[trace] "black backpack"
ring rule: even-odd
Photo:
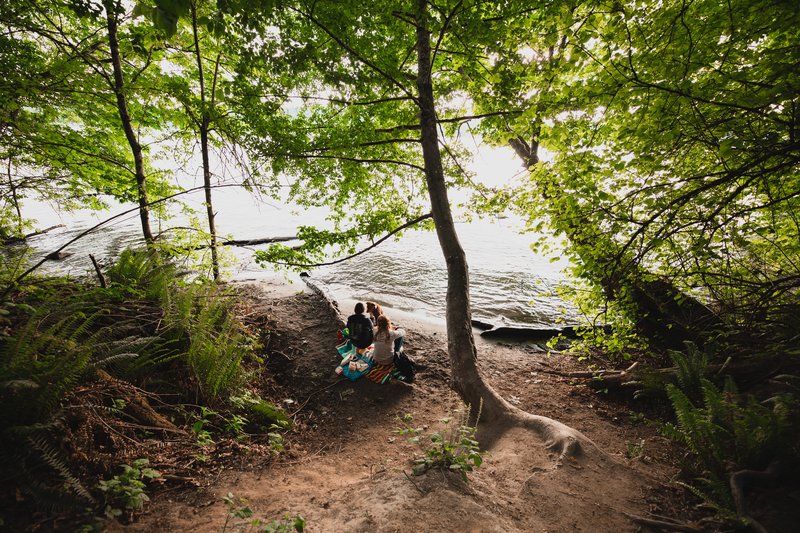
[[[407,355],[403,350],[399,352],[395,352],[394,357],[394,364],[396,368],[403,376],[406,382],[410,383],[414,381],[416,370],[416,363],[410,358]]]

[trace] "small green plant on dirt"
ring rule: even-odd
[[[291,421],[286,412],[273,404],[264,400],[254,393],[246,389],[238,392],[229,397],[229,401],[232,406],[240,410],[245,412],[249,420],[253,423],[270,429],[274,424],[283,429],[291,427]]]
[[[254,516],[254,511],[248,506],[246,498],[236,497],[230,492],[222,499],[228,509],[225,523],[221,532],[234,531],[238,533],[303,533],[306,525],[305,519],[300,515],[290,516],[287,512],[281,520],[273,520],[269,522]]]
[[[482,465],[484,452],[480,449],[478,441],[475,439],[476,427],[469,424],[469,408],[467,407],[450,417],[441,419],[443,430],[431,433],[427,439],[422,438],[425,427],[412,427],[413,415],[407,414],[398,420],[405,426],[398,430],[399,435],[410,436],[409,441],[419,445],[423,451],[422,455],[415,457],[412,470],[415,475],[420,475],[429,470],[435,468],[458,473],[464,481],[467,481],[467,473]]]
[[[203,406],[201,406],[201,412],[200,416],[192,425],[192,429],[196,436],[196,441],[199,446],[206,446],[214,443],[211,433],[204,427],[209,423],[209,416],[218,414],[218,413]]]
[[[277,431],[284,428],[276,424],[272,424],[269,429],[271,430],[267,434],[270,448],[271,452],[277,455],[282,452],[285,448],[284,443],[284,439],[281,433]]]
[[[106,517],[113,519],[119,518],[125,511],[130,512],[140,510],[150,500],[145,491],[146,486],[145,481],[159,478],[161,474],[157,470],[147,467],[148,459],[137,459],[130,465],[121,465],[123,472],[107,480],[100,481],[98,488],[106,494],[106,503],[104,511]]]
[[[637,459],[643,457],[644,453],[645,445],[645,440],[641,438],[638,442],[626,441],[626,454],[627,458],[632,459]]]
[[[239,438],[246,438],[247,435],[244,429],[249,420],[245,417],[240,415],[232,414],[226,421],[225,429],[230,433]]]

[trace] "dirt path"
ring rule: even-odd
[[[245,308],[248,322],[273,328],[263,394],[296,412],[294,429],[286,436],[287,451],[265,465],[223,472],[205,491],[172,499],[168,494],[154,500],[148,513],[132,525],[111,528],[128,531],[223,531],[227,510],[221,499],[229,492],[245,500],[257,517],[269,521],[299,514],[305,518],[308,532],[386,532],[415,533],[427,531],[491,532],[570,531],[634,531],[639,529],[627,515],[676,515],[680,502],[663,484],[675,473],[668,443],[651,428],[631,417],[627,403],[617,402],[552,372],[578,369],[574,359],[538,352],[529,347],[479,343],[479,358],[485,375],[506,398],[525,410],[557,419],[582,431],[603,451],[556,469],[554,459],[532,435],[519,429],[508,432],[492,444],[481,467],[470,474],[468,484],[436,470],[420,476],[411,476],[411,459],[421,449],[397,433],[401,416],[412,415],[414,426],[426,428],[424,435],[443,428],[440,420],[460,408],[460,402],[448,386],[448,367],[444,334],[407,327],[406,349],[424,365],[413,387],[395,383],[377,385],[365,379],[352,382],[334,375],[336,325],[327,306],[317,296],[306,293],[280,297],[264,294]]]

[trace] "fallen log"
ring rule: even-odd
[[[490,323],[474,319],[473,320],[472,318],[471,323],[473,327],[482,331],[490,330],[494,328],[494,325]]]
[[[297,240],[297,236],[283,236],[281,237],[275,237],[256,239],[232,239],[219,242],[218,244],[224,246],[248,246],[272,243],[277,242],[283,242]]]
[[[44,234],[55,229],[65,227],[65,224],[57,224],[44,229],[35,231],[19,237],[12,237],[4,239],[2,243],[7,245],[12,244],[23,242],[32,237]]]
[[[504,326],[487,330],[480,333],[481,337],[489,339],[495,339],[521,341],[537,341],[545,340],[560,335],[564,335],[572,338],[576,337],[574,326],[567,326],[561,329],[555,328],[539,328],[517,327],[508,327]]]
[[[252,246],[264,244],[297,240],[297,236],[280,236],[278,237],[271,237],[255,239],[234,239],[224,240],[217,242],[217,246]],[[194,251],[210,248],[211,244],[200,244],[190,247],[182,247],[181,250]]]
[[[312,291],[320,296],[328,305],[332,313],[343,328],[345,326],[346,320],[336,301],[325,286],[310,277],[312,276],[306,272],[301,272],[300,277]]]
[[[124,411],[139,422],[151,429],[159,429],[172,432],[184,433],[178,429],[172,422],[157,412],[152,408],[144,395],[138,393],[133,386],[128,383],[113,377],[102,369],[96,369],[95,371],[99,380],[114,389],[116,396],[126,401]]]

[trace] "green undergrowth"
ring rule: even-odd
[[[4,503],[0,523],[10,524],[26,515],[44,523],[65,517],[97,526],[97,517],[130,520],[146,506],[151,483],[162,475],[159,470],[144,466],[148,459],[143,456],[131,463],[125,454],[158,451],[143,444],[150,438],[176,434],[175,428],[188,429],[185,446],[195,449],[195,461],[209,461],[216,441],[233,438],[241,447],[261,439],[270,454],[283,450],[283,433],[291,424],[287,414],[255,393],[245,362],[259,362],[257,342],[236,317],[233,308],[235,296],[216,284],[188,280],[176,263],[155,252],[128,249],[106,270],[107,288],[69,279],[31,278],[0,305],[0,476],[5,481],[0,497]]]
[[[766,396],[741,392],[731,376],[716,376],[709,371],[709,356],[692,344],[683,352],[675,351],[671,352],[676,370],[676,383],[666,384],[666,390],[675,413],[675,421],[663,425],[663,433],[685,447],[689,452],[686,468],[690,480],[682,484],[726,520],[734,522],[740,521],[731,488],[730,479],[734,472],[743,470],[764,471],[773,464],[785,472],[797,472],[800,468],[800,420],[797,383],[791,376],[779,375],[774,378],[774,387]],[[789,386],[779,387],[781,382]]]
[[[412,472],[416,475],[420,475],[432,469],[438,469],[458,473],[463,481],[468,481],[467,473],[482,465],[484,452],[480,448],[476,436],[477,427],[469,424],[469,408],[467,407],[459,411],[454,412],[452,416],[440,419],[441,429],[425,434],[428,428],[424,426],[413,426],[413,415],[407,414],[397,419],[403,426],[397,430],[399,435],[407,437],[409,441],[419,446],[421,453],[414,457]]]
[[[306,520],[299,514],[293,517],[287,513],[280,519],[268,520],[257,516],[254,510],[248,504],[245,498],[237,497],[230,492],[222,499],[228,510],[221,533],[301,533],[305,532]]]

